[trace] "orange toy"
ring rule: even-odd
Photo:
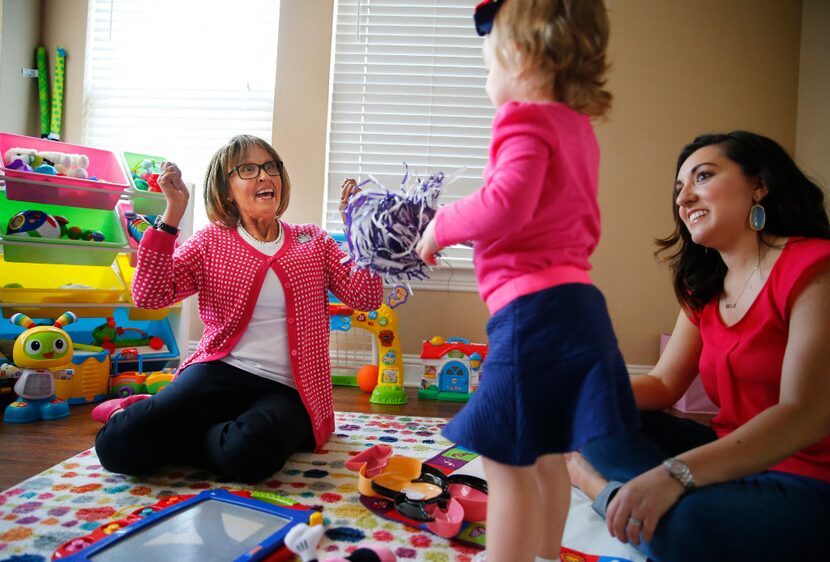
[[[368,364],[361,367],[358,371],[356,378],[358,386],[366,393],[372,393],[374,390],[378,382],[378,366],[376,365]]]

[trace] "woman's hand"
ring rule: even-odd
[[[609,533],[624,543],[629,541],[639,546],[641,533],[644,542],[650,542],[661,518],[678,500],[685,491],[682,484],[668,474],[663,466],[658,466],[629,481],[620,488],[610,503],[606,512],[606,520]]]
[[[435,220],[432,220],[427,226],[416,246],[416,251],[423,262],[428,265],[434,266],[438,263],[435,255],[441,248],[438,244],[435,238]]]
[[[187,187],[182,179],[182,171],[172,162],[166,162],[161,165],[161,172],[158,179],[159,186],[167,202],[167,208],[181,209],[183,215],[187,207],[187,203],[190,198]]]
[[[356,180],[352,178],[346,178],[341,185],[341,189],[339,209],[343,223],[346,224],[346,219],[344,211],[348,203],[350,197],[362,191],[357,186]]]

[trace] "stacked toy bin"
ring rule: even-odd
[[[180,345],[188,338],[187,312],[179,305],[171,309],[152,311],[135,308],[130,295],[136,246],[118,209],[129,209],[132,202],[146,196],[136,192],[124,158],[106,150],[0,132],[0,153],[3,157],[0,178],[0,363],[11,362],[13,342],[23,329],[8,320],[14,313],[23,313],[39,324],[50,324],[65,311],[70,310],[78,316],[78,322],[65,328],[76,345],[74,355],[65,367],[74,369],[75,375],[69,380],[56,380],[57,396],[73,403],[102,401],[109,393],[114,357],[127,345],[139,350],[144,369],[160,369],[178,365]],[[130,357],[133,363],[121,361],[120,369],[135,369],[139,359],[123,353],[117,357]],[[0,389],[8,392],[15,380],[1,380]],[[157,209],[157,193],[148,204],[139,207]],[[102,338],[101,333],[112,334],[115,329],[121,336]]]

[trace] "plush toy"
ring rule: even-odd
[[[53,367],[64,365],[70,361],[73,353],[72,338],[61,328],[78,320],[74,313],[67,311],[56,320],[53,326],[38,326],[26,315],[19,313],[13,315],[9,320],[14,324],[22,326],[27,329],[15,339],[13,354],[14,365],[8,364],[0,365],[0,378],[18,378],[13,389],[19,397],[6,408],[3,419],[5,423],[27,423],[41,419],[46,420],[60,419],[69,416],[69,407],[65,401],[57,398],[55,394],[55,378],[70,379],[74,374],[74,369],[52,370]]]
[[[375,184],[376,188],[363,190],[351,196],[345,209],[346,237],[350,252],[357,267],[375,272],[391,285],[402,283],[408,286],[410,280],[428,278],[427,267],[417,254],[415,248],[425,228],[435,215],[438,207],[437,200],[444,185],[452,182],[440,172],[423,180],[410,172],[407,167],[398,192],[390,191],[372,177],[357,187]]]
[[[299,524],[292,528],[287,534],[284,541],[287,548],[301,558],[302,562],[318,562],[316,551],[324,532],[323,525],[310,526],[306,524]],[[321,562],[397,562],[397,557],[389,548],[379,545],[362,545],[344,558],[327,558]]]
[[[9,149],[5,152],[3,161],[5,166],[10,169],[21,169],[24,171],[33,171],[33,166],[32,165],[35,160],[37,150],[17,147]]]
[[[83,179],[88,178],[87,168],[89,167],[89,159],[86,155],[80,154],[70,154],[59,152],[40,151],[38,154],[45,161],[51,162],[59,174],[62,173],[68,176]]]
[[[24,171],[31,171],[53,175],[63,175],[83,179],[88,179],[89,158],[82,154],[72,154],[55,151],[38,151],[34,149],[15,147],[6,151],[4,155],[4,165],[10,169],[20,169]]]

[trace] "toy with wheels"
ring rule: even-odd
[[[174,379],[175,370],[167,368],[147,374],[143,372],[143,360],[141,355],[135,348],[126,348],[113,355],[114,375],[110,383],[110,396],[123,398],[139,394],[155,394],[159,392]],[[119,372],[119,361],[135,361],[138,360],[138,371],[131,371]]]
[[[0,365],[0,378],[17,378],[14,388],[18,398],[6,408],[3,420],[7,423],[27,423],[38,420],[52,420],[68,417],[69,409],[67,402],[56,397],[55,390],[55,377],[69,379],[75,374],[73,369],[52,370],[52,368],[65,365],[71,359],[73,352],[72,338],[61,328],[76,321],[77,317],[71,312],[67,311],[56,320],[53,326],[37,326],[27,315],[16,313],[9,320],[14,324],[27,328],[15,341],[13,352],[13,360],[16,365],[6,364]]]

